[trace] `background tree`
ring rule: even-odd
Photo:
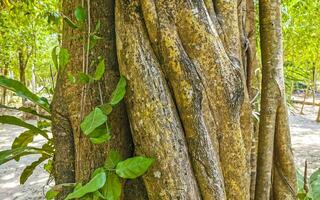
[[[287,0],[283,2],[282,8],[283,16],[284,47],[285,56],[286,84],[288,92],[293,91],[296,87],[297,82],[306,84],[306,90],[305,94],[307,94],[309,89],[312,91],[310,93],[313,97],[313,104],[315,104],[315,97],[317,88],[316,83],[319,78],[317,71],[319,71],[319,45],[318,47],[320,33],[319,30],[319,24],[318,9],[320,5],[320,1],[299,1]]]
[[[31,84],[32,76],[32,65],[40,83],[41,79],[42,81],[41,85],[52,90],[53,85],[49,85],[53,82],[44,80],[50,80],[51,50],[53,46],[57,45],[57,30],[56,25],[48,24],[48,17],[50,13],[56,12],[58,6],[57,1],[43,1],[39,2],[23,1],[18,1],[9,4],[1,10],[0,17],[0,32],[1,36],[0,41],[0,66],[3,70],[5,68],[13,72],[14,76],[19,77],[20,82],[27,86]]]

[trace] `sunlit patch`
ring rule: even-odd
[[[14,188],[20,185],[19,184],[19,183],[15,181],[13,181],[8,183],[2,184],[0,184],[0,189],[7,189]]]
[[[15,174],[13,173],[9,174],[8,174],[1,177],[1,180],[7,180],[11,179],[15,177]]]

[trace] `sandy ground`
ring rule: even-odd
[[[301,105],[296,105],[297,110],[293,113],[291,113],[290,118],[290,125],[292,140],[292,145],[295,158],[295,162],[299,169],[304,170],[304,164],[306,159],[308,163],[309,174],[316,169],[320,168],[320,123],[315,122],[318,112],[318,107],[309,106],[305,106],[302,116],[300,112]]]
[[[307,160],[309,164],[309,168],[310,172],[320,167],[320,123],[315,122],[317,111],[318,108],[314,108],[311,106],[305,106],[305,115],[295,114],[291,113],[290,118],[290,123],[292,138],[293,151],[298,168],[303,169],[305,160]],[[48,178],[48,174],[40,167],[37,168],[34,173],[24,185],[19,185],[19,177],[25,166],[36,160],[39,156],[30,156],[22,159],[19,163],[12,161],[0,166],[0,200],[37,200],[44,199],[44,192],[49,186],[43,187],[47,184]],[[0,125],[0,150],[4,150],[10,148],[12,142],[16,136],[23,131],[23,129],[7,125]],[[42,137],[36,137],[34,143],[35,145],[40,146],[43,142]],[[29,122],[34,123],[34,121],[30,121]]]
[[[6,163],[0,166],[0,200],[40,200],[44,199],[44,191],[48,187],[44,187],[47,183],[49,174],[45,171],[44,171],[42,167],[38,166],[31,177],[27,181],[24,185],[19,185],[19,179],[20,175],[25,167],[40,157],[36,155],[21,158],[20,162],[12,161]],[[0,150],[10,149],[12,143],[15,137],[19,135],[24,129],[15,126],[5,125],[0,125]],[[43,138],[40,136],[34,138],[33,146],[41,146],[44,142]],[[30,123],[35,123],[35,121],[27,121]]]

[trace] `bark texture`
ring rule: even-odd
[[[71,182],[87,182],[94,169],[102,166],[110,150],[115,150],[120,152],[123,158],[125,158],[132,155],[132,145],[128,121],[125,109],[124,103],[122,103],[115,108],[109,118],[109,123],[112,128],[112,139],[107,143],[100,145],[93,145],[86,136],[80,132],[80,124],[85,116],[94,109],[94,107],[108,101],[113,90],[114,90],[119,79],[119,71],[117,65],[115,46],[114,19],[114,1],[108,0],[98,0],[94,1],[87,1],[82,5],[87,9],[89,24],[88,22],[83,30],[73,29],[66,25],[63,27],[62,46],[68,50],[70,54],[70,61],[63,71],[60,69],[52,105],[53,121],[53,134],[56,146],[55,163],[55,175],[56,183]],[[106,72],[102,80],[87,85],[71,83],[67,78],[69,74],[76,76],[80,72],[91,74],[95,71],[95,65],[90,65],[99,55],[105,59]],[[100,34],[103,39],[88,54],[86,50],[88,32],[94,28],[99,19],[101,23]],[[63,14],[75,21],[73,12],[77,6],[81,5],[82,1],[63,1]],[[59,199],[63,199],[64,193]]]
[[[206,8],[205,2],[201,1],[194,2],[184,1],[117,1],[116,12],[116,19],[117,47],[120,70],[126,77],[128,81],[127,105],[135,146],[138,153],[157,158],[159,164],[154,166],[144,178],[150,199],[220,199],[249,199],[249,192],[250,178],[245,136],[241,130],[240,118],[244,95],[244,85],[239,61],[232,59],[233,53],[229,56]],[[233,47],[240,39],[239,34],[234,39],[232,34],[226,41]],[[164,188],[155,187],[165,180],[172,183],[172,190],[168,185]],[[160,179],[154,176],[159,173],[166,178]],[[149,149],[150,145],[157,147],[154,152]],[[178,154],[174,148],[181,149]],[[152,133],[154,137],[145,137]],[[167,167],[173,165],[173,170]],[[168,157],[163,159],[162,154]],[[235,16],[237,21],[237,10]],[[183,172],[186,176],[179,174]]]
[[[260,22],[262,65],[262,87],[261,108],[258,153],[257,181],[255,194],[257,199],[270,199],[270,195],[274,199],[296,199],[296,187],[295,168],[291,149],[291,145],[285,96],[283,73],[283,55],[282,44],[281,21],[280,0],[260,0]]]
[[[242,1],[212,0],[93,0],[84,2],[83,6],[89,11],[84,34],[79,30],[64,27],[62,46],[70,50],[71,60],[65,71],[60,71],[53,106],[54,117],[53,124],[53,131],[57,148],[54,163],[61,163],[61,175],[57,165],[55,169],[57,182],[87,181],[92,171],[103,163],[110,149],[119,150],[125,158],[132,155],[133,148],[136,154],[155,158],[156,162],[141,179],[127,182],[121,199],[134,200],[163,200],[172,199],[195,200],[243,200],[254,199],[256,161],[255,144],[253,137],[253,121],[251,115],[251,107],[253,72],[257,67],[254,24],[254,7],[253,0]],[[261,140],[266,144],[259,153],[263,165],[261,171],[269,176],[273,175],[273,184],[266,178],[268,192],[273,194],[274,199],[283,199],[284,195],[290,195],[283,180],[288,180],[290,185],[294,189],[290,143],[283,90],[282,73],[282,62],[271,60],[264,73],[273,78],[264,82],[266,92],[264,98],[268,108],[263,117],[265,122],[261,124]],[[80,123],[85,115],[97,105],[107,101],[119,77],[118,64],[120,72],[127,80],[126,109],[122,103],[110,116],[110,123],[113,129],[113,139],[104,145],[93,145],[80,130]],[[82,72],[92,74],[96,68],[88,64],[98,55],[103,55],[106,59],[106,72],[103,80],[86,86],[68,83],[67,75]],[[101,34],[104,39],[89,55],[85,50],[84,44],[91,30],[99,19],[101,23]],[[64,14],[72,19],[74,8],[83,2],[79,0],[63,1]],[[272,35],[266,37],[266,45],[281,45],[281,40],[275,40],[276,35],[271,31]],[[257,197],[258,200],[270,199],[267,196]],[[70,163],[61,162],[70,156]],[[278,4],[272,4],[274,10],[279,9]],[[269,74],[268,70],[276,72],[274,77]],[[130,122],[131,136],[128,126],[127,114]],[[274,51],[275,55],[279,56],[283,52]],[[132,134],[134,148],[131,141]]]

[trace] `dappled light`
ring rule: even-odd
[[[91,200],[320,200],[320,0],[178,0],[0,0],[0,200],[68,200],[72,199]]]

